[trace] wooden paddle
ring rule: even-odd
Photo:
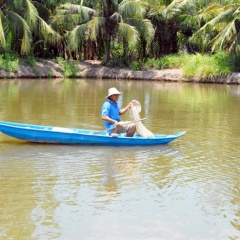
[[[145,120],[146,119],[148,118],[143,118],[141,119],[140,119],[128,122],[121,124],[123,125],[127,125],[133,123],[134,123]],[[115,124],[110,128],[106,129],[105,131],[113,130],[116,126]],[[98,134],[102,132],[105,132],[103,131],[97,131],[92,133],[93,134]]]

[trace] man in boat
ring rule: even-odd
[[[120,92],[115,88],[111,88],[108,90],[108,94],[106,97],[106,101],[103,103],[102,108],[102,117],[101,117],[104,122],[104,124],[109,134],[114,136],[114,134],[125,133],[127,137],[132,137],[136,131],[136,127],[135,123],[133,123],[125,124],[128,122],[125,122],[121,121],[120,115],[121,115],[127,112],[134,104],[134,100],[131,102],[125,107],[121,109],[119,108],[118,101],[120,95],[122,95],[122,92]]]

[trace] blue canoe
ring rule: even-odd
[[[145,138],[138,134],[136,134],[132,137],[125,137],[125,134],[120,134],[116,137],[109,136],[107,132],[103,131],[101,132],[97,132],[93,130],[89,130],[72,128],[67,128],[47,126],[32,125],[19,123],[7,122],[0,122],[0,132],[12,137],[22,140],[30,142],[38,143],[59,144],[73,144],[92,145],[127,146],[147,146],[154,145],[167,144],[171,142],[186,133],[184,131],[174,134],[167,135],[165,134],[155,134],[153,138]]]

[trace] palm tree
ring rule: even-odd
[[[69,46],[69,43],[67,39],[69,34],[76,25],[82,25],[79,29],[80,33],[82,30],[82,35],[80,35],[80,39],[76,39],[81,43],[85,43],[82,45],[85,45],[88,38],[87,36],[86,38],[87,30],[87,22],[90,21],[95,12],[94,10],[85,6],[82,6],[82,2],[80,5],[69,3],[65,3],[67,4],[60,4],[60,5],[56,7],[56,11],[54,15],[51,20],[51,25],[62,37],[63,35],[63,44],[62,48],[65,53],[65,58],[69,58],[68,57],[72,58],[71,54],[71,50]],[[80,44],[75,45],[75,41],[71,44],[75,46],[74,51],[78,51]]]
[[[45,41],[52,44],[55,44],[60,41],[60,37],[47,23],[44,19],[44,15],[47,20],[48,17],[46,13],[48,13],[47,9],[42,5],[37,2],[33,2],[32,0],[20,0],[16,1],[8,0],[1,0],[0,9],[0,45],[5,49],[12,49],[16,51],[22,55],[27,55],[33,51],[33,38],[43,39]]]
[[[163,55],[173,53],[177,53],[181,47],[183,51],[184,50],[191,51],[190,48],[188,39],[194,32],[198,27],[198,21],[195,16],[197,13],[199,8],[206,5],[206,0],[161,0],[163,1],[146,0],[149,4],[149,11],[148,16],[151,20],[156,30],[153,43],[152,44],[152,53],[154,57],[159,57]]]
[[[3,15],[3,11],[4,11],[6,6],[5,5],[5,0],[0,0],[0,46],[3,46],[1,47],[6,48],[6,42],[5,35],[3,29],[3,25],[2,21]]]
[[[105,44],[105,54],[104,63],[107,64],[110,60],[110,53],[111,43],[122,37],[126,43],[130,50],[139,42],[140,36],[149,43],[151,41],[154,33],[154,30],[150,21],[146,19],[144,19],[146,11],[146,4],[139,0],[131,0],[133,1],[123,0],[119,5],[117,0],[104,0],[102,1],[97,1],[96,4],[95,9],[84,6],[82,0],[80,5],[68,4],[62,5],[58,13],[55,17],[59,19],[65,17],[67,9],[73,23],[77,18],[79,22],[78,25],[69,31],[69,41],[73,50],[76,50],[82,43],[88,39],[95,41],[102,39]]]
[[[210,49],[208,42],[216,36],[218,30],[209,26],[212,25],[219,29],[219,27],[225,26],[219,22],[218,26],[213,22],[203,27],[203,25],[213,19],[220,13],[220,9],[216,7],[218,3],[221,7],[232,4],[233,7],[238,5],[239,0],[222,0],[218,1],[214,0],[162,0],[158,1],[150,0],[146,0],[150,7],[148,16],[152,21],[156,30],[156,32],[153,43],[153,51],[155,58],[165,54],[174,53],[178,52],[180,50],[184,50],[188,52],[207,51]],[[236,10],[234,23],[237,25],[239,15]],[[228,15],[225,20],[229,20]],[[204,47],[204,50],[198,48]],[[193,33],[195,35],[192,39]]]
[[[128,44],[130,50],[134,48],[137,43],[140,47],[141,50],[142,48],[142,53],[141,53],[143,60],[146,56],[146,52],[150,46],[150,44],[153,40],[155,31],[152,24],[150,20],[146,18],[147,14],[148,5],[145,1],[140,2],[136,1],[137,2],[133,2],[125,0],[119,4],[119,12],[121,17],[122,15],[123,20],[119,25],[119,29],[124,39],[127,39],[127,46]],[[131,34],[131,30],[134,33],[135,29],[137,34]],[[134,29],[129,29],[129,28],[133,28]]]
[[[236,55],[240,53],[240,10],[239,3],[234,4],[230,4],[226,5],[218,4],[214,4],[208,7],[198,15],[200,19],[204,20],[207,22],[193,35],[192,40],[200,45],[202,49],[202,54],[207,46],[211,46],[212,53],[219,50],[225,50],[232,54]],[[204,44],[204,38],[206,39],[205,44]]]

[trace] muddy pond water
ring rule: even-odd
[[[0,240],[26,240],[64,239],[75,240],[84,239],[121,240],[161,239],[165,240],[192,239],[240,239],[240,89],[239,85],[230,85],[158,82],[76,79],[0,80],[0,121],[9,121],[33,124],[101,130],[105,128],[100,118],[102,105],[109,87],[115,87],[124,93],[119,102],[120,106],[124,106],[134,99],[140,101],[142,110],[140,116],[148,118],[142,123],[153,133],[173,133],[186,130],[186,134],[168,145],[145,147],[72,146],[32,144],[16,140],[0,133]],[[131,115],[125,114],[122,119],[128,121]]]

